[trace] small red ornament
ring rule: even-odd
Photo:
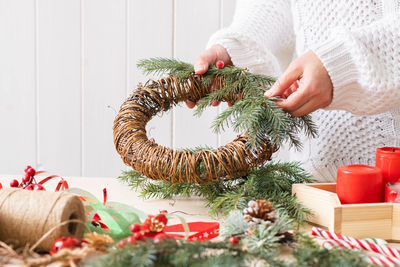
[[[152,215],[148,215],[141,228],[145,231],[149,230],[149,231],[154,233],[158,232],[162,232],[165,227],[168,220],[164,214],[160,214],[156,217]]]
[[[127,236],[126,242],[130,244],[132,244],[136,243],[137,240],[133,237],[135,236],[129,236],[128,238]]]
[[[236,236],[231,236],[229,239],[229,243],[232,245],[238,245],[240,240],[240,238]]]
[[[125,240],[120,240],[118,244],[118,247],[121,248],[122,248],[126,245],[127,241]]]
[[[142,240],[143,237],[141,233],[140,232],[136,232],[132,235],[134,239],[138,241],[141,240]]]
[[[29,169],[28,167],[25,171],[26,174],[30,176],[34,176],[36,172],[35,169],[34,170],[31,166]]]
[[[11,187],[18,187],[19,186],[19,182],[15,179],[11,181],[10,186]]]
[[[166,210],[162,210],[159,212],[160,214],[167,213],[169,212]]]
[[[32,176],[27,173],[26,173],[24,177],[22,179],[22,183],[26,185],[27,185],[31,184],[33,180],[33,176]]]
[[[126,240],[120,240],[118,244],[118,245],[119,248],[123,248],[126,244],[127,243]]]
[[[24,173],[25,172],[29,171],[27,170],[33,168],[29,165],[24,169]]]
[[[137,224],[134,224],[130,225],[130,231],[133,233],[140,232],[141,228],[141,225]]]
[[[216,62],[216,66],[219,70],[220,69],[224,68],[224,62],[221,60],[220,60]]]
[[[167,215],[161,214],[157,215],[156,218],[157,220],[165,225],[168,223],[168,220],[166,216]]]
[[[53,255],[54,255],[64,248],[67,248],[72,250],[76,248],[81,247],[81,241],[74,237],[61,237],[54,242],[51,251],[50,249],[50,254]]]
[[[25,189],[33,191],[34,190],[36,190],[43,191],[41,190],[45,191],[45,189],[42,185],[38,184],[32,184],[28,185]]]
[[[163,233],[160,233],[155,236],[154,237],[154,243],[159,243],[165,240],[166,239],[172,238],[173,237],[169,237],[167,234]]]

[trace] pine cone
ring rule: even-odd
[[[276,212],[273,206],[272,207],[272,203],[265,200],[257,200],[255,201],[249,201],[248,206],[248,207],[243,210],[244,216],[244,220],[246,220],[249,224],[253,225],[261,223],[266,224],[271,224],[275,222],[277,218],[276,217]]]

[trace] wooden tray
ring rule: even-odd
[[[292,194],[296,196],[299,201],[306,207],[312,210],[313,215],[307,221],[311,223],[326,228],[333,232],[348,235],[357,238],[364,238],[371,237],[380,238],[391,241],[400,242],[400,204],[396,203],[381,203],[359,204],[344,204],[342,205],[336,193],[336,184],[332,183],[315,183],[313,184],[293,184],[292,189]]]

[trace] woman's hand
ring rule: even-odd
[[[277,101],[277,105],[297,117],[306,115],[320,108],[327,106],[332,102],[333,92],[333,86],[329,74],[318,57],[311,51],[309,51],[292,62],[287,69],[284,74],[280,76],[276,82],[270,89],[263,94],[267,97],[279,96],[284,100]]]
[[[215,45],[213,46],[207,50],[195,60],[194,67],[196,75],[197,74],[203,74],[208,70],[209,66],[214,64],[219,61],[223,62],[225,66],[228,65],[232,65],[232,62],[230,57],[228,53],[224,47],[220,45]],[[186,104],[189,108],[194,108],[196,104],[197,103],[192,101],[188,100],[187,99]],[[219,101],[214,100],[212,103],[212,106],[217,106],[219,105]]]

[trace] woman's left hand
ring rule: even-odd
[[[278,106],[297,117],[306,115],[320,108],[322,108],[328,105],[332,102],[333,92],[333,86],[329,74],[318,57],[312,51],[308,51],[300,57],[293,61],[289,66],[283,75],[281,75],[274,85],[263,94],[267,97],[280,96],[282,100],[277,101]]]

